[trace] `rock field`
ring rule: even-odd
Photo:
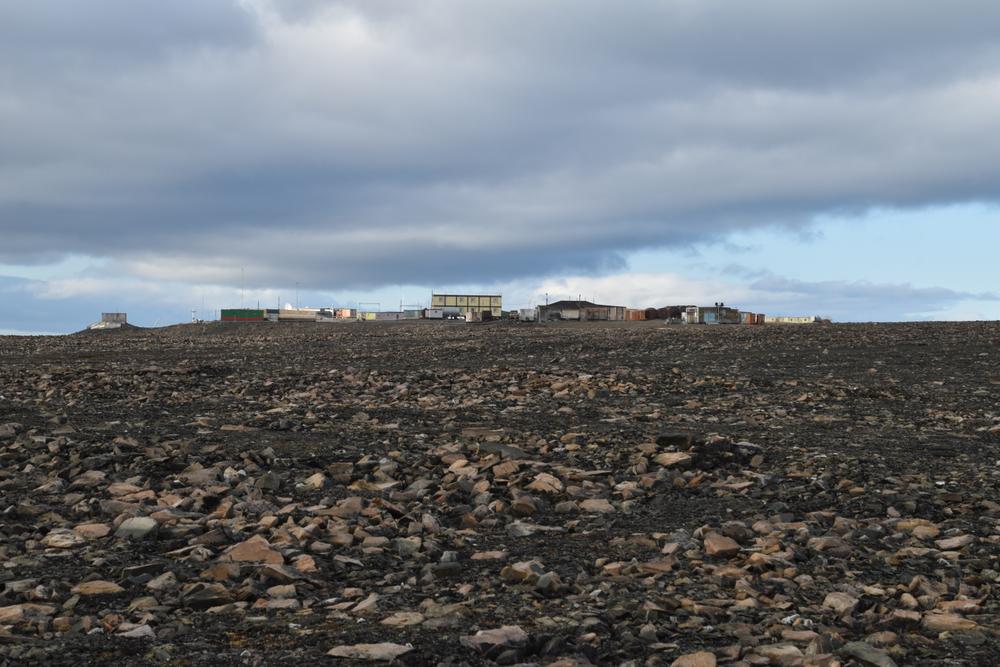
[[[215,324],[31,338],[0,337],[0,664],[90,665],[297,665],[301,664],[787,666],[1000,665],[1000,326],[993,324],[838,325],[807,327],[672,327],[657,323],[531,325],[421,323]]]

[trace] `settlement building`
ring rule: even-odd
[[[431,310],[441,310],[444,316],[461,316],[469,320],[498,319],[502,317],[502,296],[498,294],[484,295],[432,294]]]
[[[102,313],[100,321],[88,326],[88,330],[97,330],[120,329],[128,326],[126,313],[115,312],[113,313]]]
[[[819,322],[820,318],[816,316],[777,316],[767,315],[765,318],[765,324],[811,324]]]
[[[713,306],[691,306],[686,309],[686,317],[684,321],[688,324],[741,324],[741,318],[739,309],[726,307],[722,304],[717,304]]]
[[[242,308],[238,309],[221,309],[221,321],[234,322],[269,321],[274,322],[300,321],[305,322],[330,322],[336,320],[336,312],[328,308],[282,308],[278,309],[270,308],[263,309],[259,308],[252,309]]]
[[[581,300],[562,300],[550,304],[537,306],[539,321],[554,321],[559,320],[582,321],[622,321],[626,319],[626,307],[622,306],[603,305]]]

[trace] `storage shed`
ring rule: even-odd
[[[603,305],[581,300],[562,300],[551,304],[537,306],[539,321],[557,321],[561,320],[578,321],[622,321],[626,319],[627,308],[623,306]]]

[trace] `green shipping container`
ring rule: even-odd
[[[265,317],[265,311],[260,309],[223,309],[221,312],[221,319],[224,321],[250,321],[263,320]]]

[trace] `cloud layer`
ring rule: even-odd
[[[1000,4],[985,1],[916,5],[905,1],[817,3],[790,0],[739,4],[717,0],[638,0],[622,8],[589,1],[469,3],[458,0],[325,2],[96,0],[77,7],[50,0],[0,5],[0,263],[52,262],[66,254],[113,258],[131,274],[146,279],[237,285],[242,266],[256,287],[301,283],[318,288],[515,280],[522,277],[623,269],[625,254],[636,249],[687,245],[759,225],[804,226],[818,214],[999,199],[1000,156]]]

